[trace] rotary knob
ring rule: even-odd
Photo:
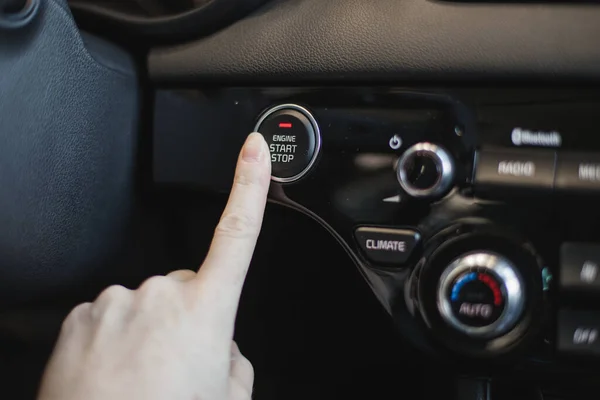
[[[407,149],[398,160],[397,169],[397,178],[403,190],[412,197],[420,198],[431,197],[437,197],[447,192],[451,187],[454,180],[455,170],[453,160],[451,156],[447,150],[437,144],[422,142],[414,145]]]
[[[460,256],[450,263],[440,277],[437,294],[437,302],[440,315],[445,322],[455,329],[473,338],[489,339],[501,336],[507,332],[519,321],[523,314],[525,302],[524,288],[525,284],[517,267],[508,259],[499,254],[487,251],[474,251]]]
[[[538,339],[549,315],[550,305],[546,300],[542,278],[544,262],[529,241],[518,232],[501,227],[482,219],[469,218],[457,221],[425,240],[423,256],[411,276],[410,292],[415,314],[424,324],[434,341],[456,355],[478,358],[508,359],[523,352],[532,341]]]

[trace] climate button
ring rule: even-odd
[[[356,240],[364,255],[372,262],[376,264],[395,266],[401,265],[409,259],[420,239],[420,234],[414,230],[373,227],[361,227],[356,230],[355,235]]]

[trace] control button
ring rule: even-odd
[[[396,135],[394,135],[390,140],[390,148],[393,150],[398,150],[401,146],[402,148],[402,139],[400,136]]]
[[[441,275],[439,282],[437,296],[437,302],[440,314],[445,322],[457,330],[469,336],[477,338],[492,338],[501,336],[511,329],[520,319],[524,310],[525,297],[523,280],[516,266],[508,259],[498,254],[486,251],[478,251],[462,255],[451,262]]]
[[[420,239],[419,233],[414,230],[367,227],[360,227],[355,231],[355,236],[358,243],[365,256],[371,261],[378,264],[401,264],[407,261]]]
[[[477,153],[475,163],[475,185],[477,190],[484,190],[496,188],[546,189],[551,190],[554,184],[555,151],[533,150],[508,150],[482,150]]]
[[[489,325],[497,320],[503,312],[505,304],[501,287],[502,283],[493,275],[487,272],[466,272],[457,278],[452,286],[450,297],[454,314],[460,322],[466,325],[476,327]]]
[[[584,153],[576,153],[559,153],[557,161],[556,182],[556,188],[567,191],[578,191],[582,192],[591,191],[596,191],[600,192],[600,154]]]
[[[254,129],[263,135],[269,146],[272,165],[272,179],[278,182],[287,183],[296,181],[303,177],[311,168],[317,159],[321,144],[321,139],[318,126],[313,116],[304,108],[290,103],[272,108],[262,115]]]
[[[600,295],[600,245],[581,243],[565,243],[561,246],[560,253],[560,275],[559,282],[561,290],[577,293],[590,293]]]
[[[558,347],[559,351],[566,354],[579,355],[600,355],[600,312],[594,311],[579,311],[562,309],[564,310],[559,310],[557,331]]]
[[[399,149],[402,145],[402,140],[400,136],[399,135],[395,135],[390,139],[389,144],[390,148],[394,150],[395,150]]]
[[[398,161],[397,170],[397,174],[398,180],[403,190],[412,197],[433,197],[441,195],[451,188],[454,178],[454,166],[452,158],[448,152],[440,146],[430,143],[417,143],[405,151]]]

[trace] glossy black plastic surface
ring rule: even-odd
[[[322,139],[321,152],[311,171],[299,181],[289,184],[272,183],[270,195],[272,201],[305,213],[327,229],[352,258],[379,301],[394,319],[402,335],[416,347],[431,354],[445,354],[443,342],[420,311],[421,305],[412,289],[415,267],[427,261],[427,253],[434,249],[436,235],[460,221],[482,221],[508,237],[507,256],[514,256],[519,248],[534,250],[537,272],[530,277],[536,295],[527,303],[534,320],[527,320],[527,345],[511,356],[513,361],[526,357],[539,367],[555,359],[554,324],[556,305],[599,308],[585,298],[559,296],[550,277],[559,275],[559,246],[566,241],[600,241],[597,225],[600,220],[597,194],[588,191],[585,195],[555,190],[539,193],[490,187],[484,198],[474,194],[472,183],[476,150],[495,148],[530,150],[536,147],[514,140],[515,129],[537,132],[558,132],[561,146],[536,150],[561,152],[572,151],[600,152],[600,137],[593,135],[600,106],[600,91],[593,88],[531,89],[468,88],[418,90],[401,88],[231,88],[199,91],[161,91],[157,92],[154,146],[154,179],[157,187],[185,186],[201,190],[227,191],[231,183],[234,162],[239,148],[263,111],[280,104],[297,104],[311,111],[319,125]],[[413,199],[401,190],[395,169],[396,160],[408,147],[419,142],[428,142],[443,146],[451,154],[456,166],[452,189],[441,198]],[[360,227],[372,227],[415,230],[421,238],[404,264],[386,265],[370,262],[355,241],[354,231]],[[469,361],[454,353],[455,360]],[[544,267],[549,274],[542,278]],[[311,251],[309,239],[306,251]]]

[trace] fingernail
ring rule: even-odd
[[[244,145],[242,152],[242,157],[245,161],[252,162],[258,162],[262,159],[264,151],[264,139],[261,134],[257,132],[252,132],[248,137]]]

